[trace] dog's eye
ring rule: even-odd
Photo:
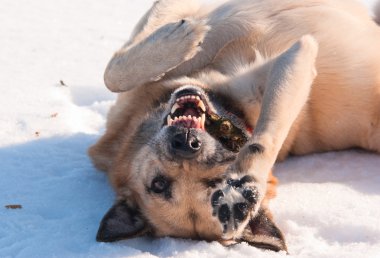
[[[156,176],[152,181],[151,186],[151,190],[155,193],[159,194],[162,193],[167,190],[170,185],[170,184],[169,180],[162,176]]]

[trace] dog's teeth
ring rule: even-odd
[[[202,111],[205,112],[206,112],[206,108],[203,102],[204,101],[199,101],[198,103],[198,107],[201,108]]]
[[[167,117],[167,125],[170,126],[171,126],[173,121],[170,116],[169,114]]]
[[[203,113],[201,116],[201,127],[204,131],[205,128],[204,128],[206,117],[205,113],[204,115]]]
[[[190,115],[189,115],[186,117],[190,120],[192,120],[192,116]]]
[[[200,97],[199,96],[195,96],[196,101],[197,100],[200,100]]]
[[[181,107],[180,106],[178,103],[175,103],[172,108],[171,110],[171,114],[174,114],[177,109]]]
[[[195,96],[191,96],[191,99],[195,99]]]
[[[192,117],[193,123],[195,128],[200,128],[200,120],[198,120],[198,118],[194,116]]]

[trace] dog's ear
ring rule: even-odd
[[[148,231],[148,227],[146,222],[137,208],[132,208],[123,201],[119,201],[110,208],[110,210],[106,213],[101,222],[97,233],[96,240],[100,242],[111,242],[120,240],[130,238],[136,237],[142,235]]]
[[[277,252],[280,251],[287,251],[287,247],[282,233],[275,224],[265,210],[260,210],[254,219],[253,217],[245,229],[242,236],[241,241],[247,242],[249,244],[256,247],[266,249],[272,250]]]

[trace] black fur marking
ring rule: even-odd
[[[227,184],[235,188],[235,189],[240,188],[245,184],[253,181],[253,178],[250,176],[247,175],[242,178],[240,179],[227,179]]]
[[[231,186],[236,189],[236,188],[240,188],[242,187],[242,183],[239,179],[235,180],[230,178],[230,179],[227,180],[227,184]]]
[[[257,188],[245,188],[242,194],[245,199],[252,204],[256,204],[258,199],[258,192]]]
[[[222,190],[218,190],[212,195],[211,199],[211,203],[212,207],[215,207],[219,205],[220,204],[220,200],[224,197],[224,192],[223,194]]]
[[[240,222],[244,220],[247,216],[248,214],[249,208],[247,204],[248,203],[236,203],[233,207],[234,220],[238,222]]]
[[[212,188],[216,188],[217,184],[219,184],[224,180],[221,178],[216,178],[212,179],[204,179],[202,180],[203,184],[207,186],[208,187]]]
[[[223,204],[220,208],[219,210],[218,217],[221,223],[223,224],[228,222],[230,218],[231,213],[229,208],[227,204]]]
[[[252,177],[248,175],[245,175],[244,177],[240,179],[241,184],[250,183],[248,182],[253,182],[254,181]]]
[[[249,144],[248,148],[252,155],[253,154],[262,154],[265,150],[264,146],[260,145],[262,144],[255,143],[250,145]]]

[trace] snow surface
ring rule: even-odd
[[[137,20],[153,1],[149,0],[68,1],[64,0],[1,0],[0,15],[0,177],[0,257],[226,257],[380,257],[380,156],[359,151],[320,154],[294,158],[277,165],[276,171],[281,183],[278,189],[278,197],[271,203],[276,221],[284,233],[288,244],[290,255],[259,250],[243,243],[228,249],[217,243],[166,238],[160,239],[141,238],[115,243],[99,243],[94,240],[100,219],[113,202],[114,194],[107,181],[105,175],[95,170],[87,157],[86,150],[103,133],[106,113],[116,96],[105,89],[102,77],[105,66],[114,51],[120,47],[127,38]],[[23,209],[5,209],[8,204],[21,204]],[[375,1],[365,1],[366,6],[371,6]],[[61,79],[66,86],[60,84]]]

